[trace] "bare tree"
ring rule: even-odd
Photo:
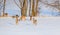
[[[37,12],[38,6],[38,0],[32,0],[30,1],[31,5],[31,8],[32,12],[31,10],[32,14],[30,15],[34,16],[38,16],[37,15],[38,10]]]
[[[25,0],[19,0],[20,4],[20,6],[17,4],[15,0],[14,0],[15,4],[21,9],[21,15],[25,15],[26,17],[27,10],[27,6],[28,6],[27,2],[29,1]],[[32,10],[32,15],[36,15],[34,14],[37,13],[38,4],[38,0],[30,0],[30,10]]]
[[[27,0],[19,0],[19,4],[17,4],[15,0],[14,0],[15,4],[21,9],[21,16],[26,16],[27,10]]]
[[[41,1],[39,0],[40,2],[48,6],[49,7],[51,7],[58,10],[60,15],[60,0],[51,0],[53,1],[49,3],[48,1],[50,0],[44,0],[46,1],[42,0]],[[53,15],[53,12],[52,13]]]
[[[4,17],[5,10],[6,0],[4,0],[3,9],[3,15]]]
[[[26,17],[27,13],[27,0],[18,0],[19,2],[19,4],[17,4],[15,0],[14,0],[15,4],[20,8],[21,12],[21,19]]]
[[[60,1],[58,0],[53,1],[55,2],[50,3],[46,0],[44,1],[39,1],[42,3],[49,6],[56,8],[59,10],[60,10]]]
[[[1,11],[3,7],[3,0],[0,0],[0,17],[1,15]]]

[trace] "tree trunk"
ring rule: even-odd
[[[4,17],[5,6],[6,0],[4,0],[3,11],[3,15]]]
[[[31,7],[32,11],[32,16],[36,16],[38,11],[37,12],[38,4],[38,0],[31,0],[31,4],[32,8]]]
[[[27,14],[27,0],[24,0],[23,5],[23,7],[21,9],[21,16],[26,16]]]

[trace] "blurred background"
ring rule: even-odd
[[[60,0],[39,0],[38,7],[38,15],[41,16],[60,16]],[[19,0],[6,0],[5,7],[5,11],[4,12],[9,14],[9,16],[12,16],[18,14],[20,17],[21,15],[21,9],[16,5],[14,1],[16,1],[16,2],[20,7],[19,2]],[[2,15],[3,9],[4,0],[0,0],[0,15]],[[29,5],[29,2],[28,3]],[[56,5],[57,4],[59,5]]]

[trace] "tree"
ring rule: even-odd
[[[27,4],[28,0],[19,0],[20,4],[17,4],[15,0],[14,0],[15,4],[21,9],[21,16],[26,16],[28,3]],[[33,10],[29,12],[33,12],[30,14],[33,16],[37,15],[37,11],[38,5],[38,0],[29,0],[30,4],[30,8],[28,9]],[[20,6],[19,7],[19,5],[20,5]]]
[[[60,14],[60,0],[52,0],[52,2],[50,3],[48,1],[50,0],[46,0],[44,1],[44,0],[40,1],[42,3],[48,6],[48,7],[54,8],[54,10],[57,9],[59,11],[59,14]],[[52,11],[52,12],[54,12]],[[52,14],[53,14],[53,13]]]
[[[31,15],[33,16],[37,16],[38,9],[37,11],[38,7],[38,0],[31,0],[31,6],[32,14]]]
[[[4,0],[3,9],[3,17],[5,13],[5,8],[6,0]]]
[[[3,0],[0,0],[0,15],[1,17],[1,13],[3,6]]]
[[[21,18],[19,19],[24,19],[27,15],[27,0],[19,0],[19,4],[17,4],[15,0],[14,0],[15,4],[20,8],[21,12]],[[20,5],[20,6],[19,7],[19,5]]]
[[[27,10],[27,0],[19,0],[19,4],[17,4],[15,0],[14,0],[15,4],[21,9],[21,16],[26,16]],[[19,7],[19,5],[20,5],[20,6]]]

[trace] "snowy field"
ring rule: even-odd
[[[7,17],[1,18],[0,16],[0,35],[60,35],[60,17],[41,17],[37,18],[37,25],[35,25],[28,19],[27,19],[24,21],[19,21],[18,25],[16,25],[15,20],[14,18],[9,17],[5,18]]]

